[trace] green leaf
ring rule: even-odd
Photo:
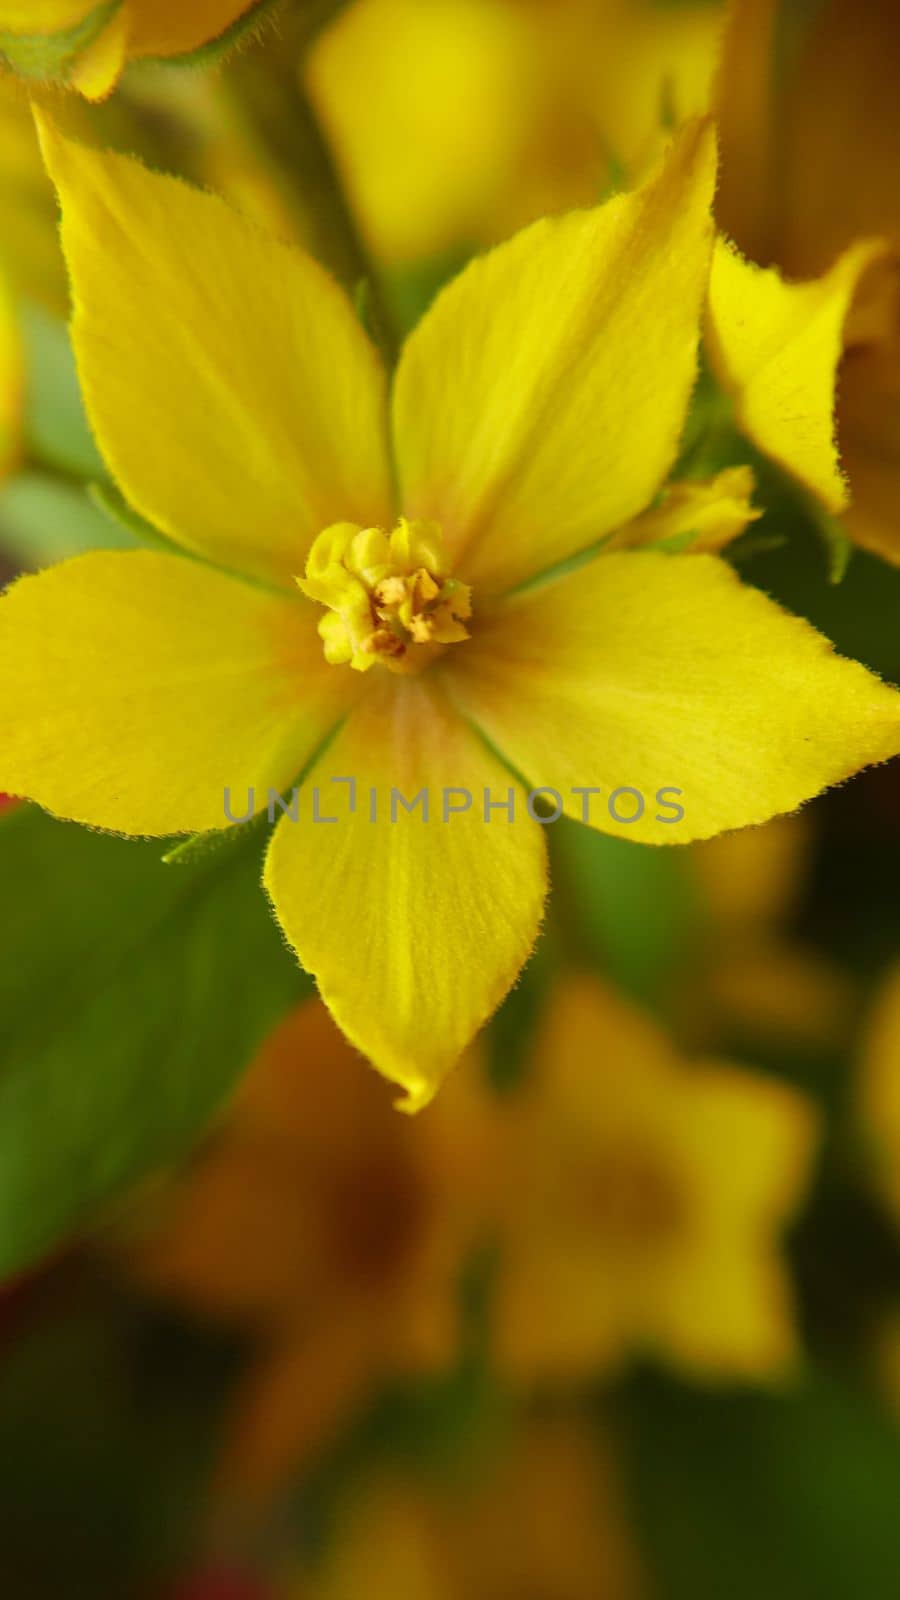
[[[20,324],[25,351],[26,379],[24,428],[28,453],[36,463],[52,467],[77,478],[91,480],[106,477],[106,469],[90,431],[83,405],[75,361],[67,327],[63,322],[35,304],[27,304],[20,310]]]
[[[656,1007],[667,994],[680,965],[704,931],[703,913],[688,850],[637,844],[563,818],[548,829],[557,919],[578,955],[601,967],[624,991],[642,1003]]]
[[[0,821],[0,864],[7,910],[0,948],[0,1275],[12,1274],[40,1256],[80,1223],[89,1222],[116,1190],[154,1168],[178,1159],[224,1100],[268,1031],[311,987],[281,941],[260,888],[261,840],[250,832],[244,848],[221,852],[185,875],[160,861],[160,841],[127,841],[50,819],[25,806]]]
[[[42,472],[26,471],[9,480],[0,490],[0,549],[12,558],[16,566],[28,570],[38,570],[53,563],[91,550],[136,548],[138,541],[121,527],[113,523],[96,508],[84,487]]]
[[[639,1535],[658,1600],[849,1600],[895,1600],[900,1591],[900,1546],[897,1539],[897,1485],[900,1480],[900,1432],[863,1392],[816,1374],[797,1391],[781,1395],[739,1390],[694,1393],[666,1381],[645,1379],[632,1387],[625,1404]]]

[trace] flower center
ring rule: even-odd
[[[295,580],[305,595],[329,608],[318,624],[326,658],[332,665],[349,664],[358,671],[367,671],[376,661],[396,672],[417,672],[446,646],[469,638],[465,622],[471,615],[471,595],[468,586],[448,576],[441,528],[435,523],[401,518],[389,534],[379,527],[362,528],[354,523],[337,523],[325,529],[312,544],[304,576]]]

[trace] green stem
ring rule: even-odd
[[[306,245],[342,282],[355,302],[363,285],[371,331],[391,362],[396,354],[396,339],[376,269],[370,259],[348,200],[333,156],[313,108],[302,87],[301,57],[326,17],[321,8],[312,23],[308,17],[296,23],[289,15],[278,34],[269,30],[249,48],[235,55],[222,69],[224,91],[245,132],[264,159]],[[329,16],[339,8],[332,3],[327,9]]]

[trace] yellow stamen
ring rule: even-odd
[[[465,624],[472,612],[469,586],[447,576],[443,536],[437,523],[401,519],[389,535],[379,528],[364,528],[352,523],[335,523],[320,534],[310,550],[304,577],[296,579],[304,594],[329,608],[319,624],[326,659],[333,664],[346,664],[365,672],[377,661],[395,672],[417,672],[447,645],[470,637]]]

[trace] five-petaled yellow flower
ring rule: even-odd
[[[651,1352],[684,1373],[705,1378],[784,1379],[797,1359],[789,1276],[780,1255],[780,1238],[807,1190],[817,1136],[815,1110],[794,1088],[718,1059],[685,1060],[653,1022],[592,977],[571,975],[556,987],[535,1038],[532,1067],[520,1094],[509,1098],[492,1161],[499,1206],[494,1336],[499,1369],[524,1381],[583,1381],[600,1372],[614,1372],[636,1351]]]
[[[61,79],[91,99],[100,99],[111,91],[128,60],[147,58],[171,58],[189,55],[223,36],[259,8],[259,0],[98,0],[0,0],[0,56],[6,55],[12,65],[29,77]]]
[[[546,888],[546,829],[529,813],[521,780],[554,787],[569,814],[646,843],[685,842],[779,814],[900,746],[900,697],[737,577],[719,557],[628,548],[627,526],[653,503],[674,460],[696,370],[699,323],[710,269],[715,151],[710,128],[697,123],[680,134],[663,169],[643,188],[596,209],[539,222],[471,265],[443,292],[407,342],[389,395],[383,365],[343,294],[312,259],[259,233],[220,201],[118,156],[85,150],[44,128],[45,153],[63,199],[63,239],[74,287],[74,338],[87,407],[104,457],[132,506],[172,540],[171,552],[94,553],[19,581],[0,605],[0,787],[88,825],[153,837],[224,827],[223,788],[254,789],[257,807],[302,778],[300,817],[279,820],[264,875],[281,926],[345,1033],[419,1107],[514,981],[537,935]],[[635,821],[614,820],[605,801],[621,785],[647,799]],[[314,788],[335,797],[339,823],[321,827],[305,798]],[[674,825],[653,799],[661,785],[679,788],[684,817]],[[435,804],[389,815],[391,789],[411,798],[426,790]],[[440,795],[464,788],[474,802],[442,821]],[[347,805],[338,777],[355,778],[359,804]],[[484,791],[514,810],[481,811]]]

